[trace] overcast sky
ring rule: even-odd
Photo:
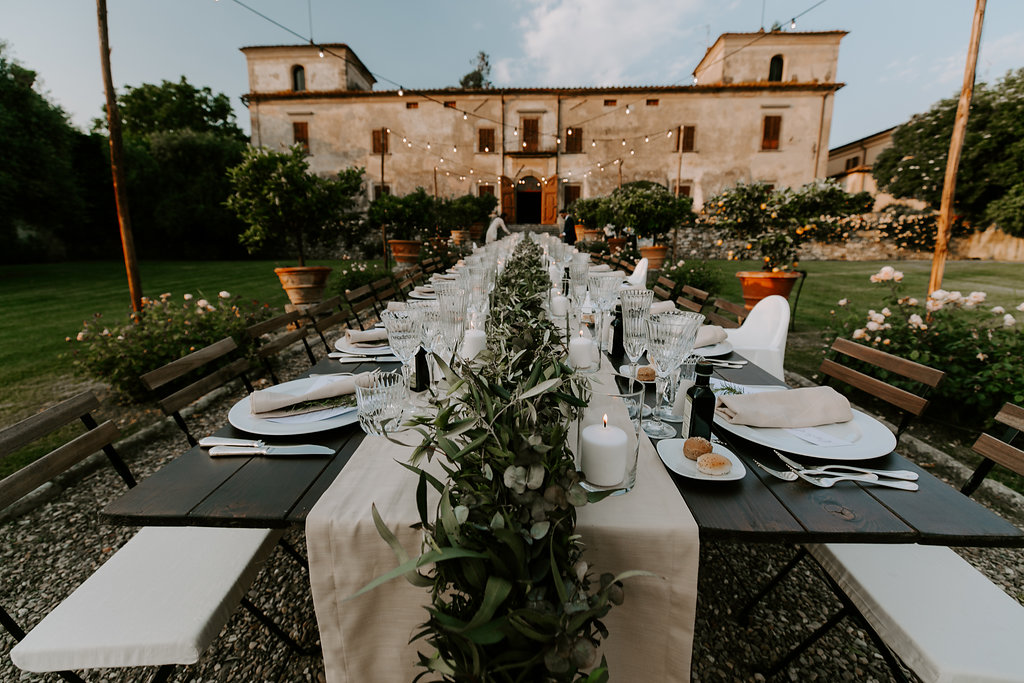
[[[313,41],[347,43],[378,79],[377,89],[452,87],[471,68],[470,61],[481,49],[491,56],[494,86],[672,85],[692,83],[691,73],[710,43],[722,32],[756,31],[761,27],[798,17],[796,30],[848,30],[841,44],[838,77],[847,86],[837,92],[830,146],[834,147],[900,123],[941,98],[959,95],[974,5],[973,0],[827,0],[815,8],[818,0],[423,0],[241,0],[299,35],[301,39],[230,0],[108,0],[113,78],[118,87],[187,77],[190,83],[230,95],[241,127],[249,131],[249,116],[238,98],[248,90],[242,46],[302,43],[312,35]],[[103,96],[94,0],[0,0],[0,37],[12,57],[38,73],[44,92],[84,130],[102,112]],[[994,82],[1011,69],[1024,67],[1024,0],[988,0],[977,79]]]

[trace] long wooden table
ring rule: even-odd
[[[749,472],[742,480],[710,484],[673,475],[679,491],[700,527],[701,539],[741,542],[849,542],[916,543],[953,546],[997,546],[1024,547],[1024,532],[896,453],[868,461],[870,467],[918,471],[920,491],[912,492],[848,483],[825,489],[802,482],[786,482],[771,477],[752,464],[752,456],[766,463],[776,462],[768,449],[742,440],[722,430],[719,435],[744,462]],[[179,525],[278,528],[303,523],[310,509],[345,466],[365,435],[357,424],[324,432],[292,437],[266,438],[280,444],[316,443],[334,448],[335,456],[213,458],[195,446],[107,506],[101,514],[109,522],[128,525]],[[778,381],[751,363],[739,370],[720,370],[716,373],[725,380],[749,384],[770,384]],[[310,373],[338,372],[338,363],[323,359]],[[216,435],[243,438],[253,436],[226,424]],[[348,366],[346,370],[358,372],[377,366]]]

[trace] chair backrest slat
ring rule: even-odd
[[[694,301],[683,296],[679,296],[676,300],[676,305],[683,309],[698,313],[702,311],[703,306],[701,303]]]
[[[820,367],[820,371],[829,376],[844,382],[855,388],[861,390],[887,402],[915,416],[920,416],[928,406],[929,400],[905,390],[901,389],[861,372],[839,364],[832,360],[825,358]]]
[[[934,388],[942,381],[945,373],[925,365],[887,353],[883,351],[857,343],[847,339],[837,338],[832,346],[832,350],[871,364],[883,369]]]
[[[233,338],[227,337],[221,340],[140,376],[140,380],[147,389],[152,390],[157,389],[212,361],[231,353],[238,348]]]
[[[0,459],[29,443],[65,425],[98,407],[100,402],[90,390],[77,395],[5,429],[0,432]]]
[[[269,333],[274,332],[296,323],[302,315],[301,311],[297,310],[279,315],[264,321],[259,322],[245,329],[250,338],[256,338]]]
[[[656,299],[660,301],[664,301],[669,299],[671,295],[671,291],[667,290],[660,286],[655,285],[652,290]]]
[[[1011,403],[1006,403],[999,412],[996,417],[996,421],[1020,432],[1024,432],[1024,408]]]
[[[245,358],[236,360],[231,363],[162,399],[158,403],[165,414],[172,415],[199,398],[245,372],[250,368],[250,362]]]
[[[113,422],[107,421],[86,432],[22,468],[0,481],[0,509],[6,508],[37,488],[53,479],[93,453],[112,443],[120,434]]]
[[[983,432],[972,447],[975,452],[992,461],[1007,468],[1020,475],[1024,476],[1024,451]]]

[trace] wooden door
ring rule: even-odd
[[[506,223],[511,224],[516,222],[514,186],[511,179],[505,176],[501,176],[501,194],[500,211],[506,213]]]
[[[541,224],[546,225],[555,225],[557,218],[558,177],[549,177],[541,188]]]

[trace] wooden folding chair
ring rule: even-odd
[[[275,530],[184,527],[144,527],[30,630],[15,621],[8,611],[0,606],[0,622],[17,642],[9,655],[16,666],[30,672],[55,673],[68,682],[84,683],[73,670],[116,667],[158,667],[150,681],[166,681],[177,664],[193,664],[217,636],[240,603],[294,650],[309,654],[244,596],[283,533]],[[85,432],[0,481],[0,509],[5,508],[101,449],[130,489],[136,481],[113,445],[120,433],[111,420],[98,425],[90,414],[100,404],[92,392],[85,392],[0,431],[0,460],[78,419],[87,427]]]
[[[665,276],[659,276],[652,290],[656,299],[660,301],[670,300],[677,285],[675,281]]]
[[[338,325],[347,326],[353,321],[343,305],[341,296],[334,296],[318,304],[312,306],[304,312],[328,353],[333,350],[326,336],[325,332]],[[367,299],[364,305],[372,308],[372,299]],[[359,321],[358,314],[355,314],[355,323],[362,329]]]
[[[170,388],[173,392],[157,402],[165,415],[170,415],[186,436],[190,447],[198,443],[191,433],[180,411],[194,401],[235,378],[240,378],[247,391],[251,393],[254,389],[245,373],[251,368],[247,358],[229,359],[238,349],[236,342],[230,336],[140,376],[143,386],[151,391]],[[218,362],[225,363],[221,368],[209,371],[209,366]],[[189,377],[201,372],[206,373],[194,381]]]
[[[432,257],[424,260],[421,264],[423,271],[427,274],[431,274],[441,269],[442,265],[440,258],[436,257]]]
[[[398,291],[398,295],[403,299],[407,298],[410,291],[411,291],[425,279],[423,271],[418,265],[414,267],[404,270],[399,273],[401,277],[398,281],[396,286]]]
[[[906,681],[900,663],[926,681],[966,680],[1020,680],[1024,665],[1020,650],[1020,636],[1024,631],[1024,607],[948,547],[909,544],[824,544],[805,545],[783,570],[737,614],[744,622],[751,608],[803,559],[809,556],[818,564],[827,583],[842,605],[841,609],[765,672],[769,677],[783,670],[817,640],[847,616],[856,620],[879,650],[897,681]],[[960,491],[970,496],[997,463],[1024,476],[1024,451],[1014,444],[1024,426],[1024,409],[1007,402],[996,417],[997,422],[1007,427],[1002,439],[983,433],[971,448],[984,459]],[[969,646],[979,636],[985,639],[985,648]],[[936,599],[938,591],[946,591],[941,599]]]
[[[359,329],[364,330],[373,325],[378,315],[376,307],[376,296],[370,285],[363,285],[358,288],[346,291],[344,297]]]
[[[716,298],[711,305],[711,308],[704,312],[706,323],[716,325],[728,329],[738,328],[749,313],[745,307],[722,298]]]
[[[898,440],[912,420],[920,416],[930,404],[929,394],[944,378],[945,372],[845,339],[839,338],[834,341],[819,369],[825,376],[824,384],[828,384],[834,379],[860,390],[893,406],[901,412],[896,434]],[[900,379],[911,381],[920,393],[897,387],[868,373],[879,374],[879,371],[895,375]]]
[[[246,333],[251,339],[262,340],[257,349],[257,357],[275,384],[280,382],[274,370],[272,361],[275,356],[288,347],[297,342],[301,341],[311,366],[316,364],[316,360],[307,340],[309,329],[301,324],[303,313],[297,310],[254,324],[246,329]]]
[[[388,302],[396,298],[398,294],[394,279],[389,276],[381,279],[374,282],[370,285],[374,292],[375,303],[375,307],[378,317],[382,311],[386,309]]]

